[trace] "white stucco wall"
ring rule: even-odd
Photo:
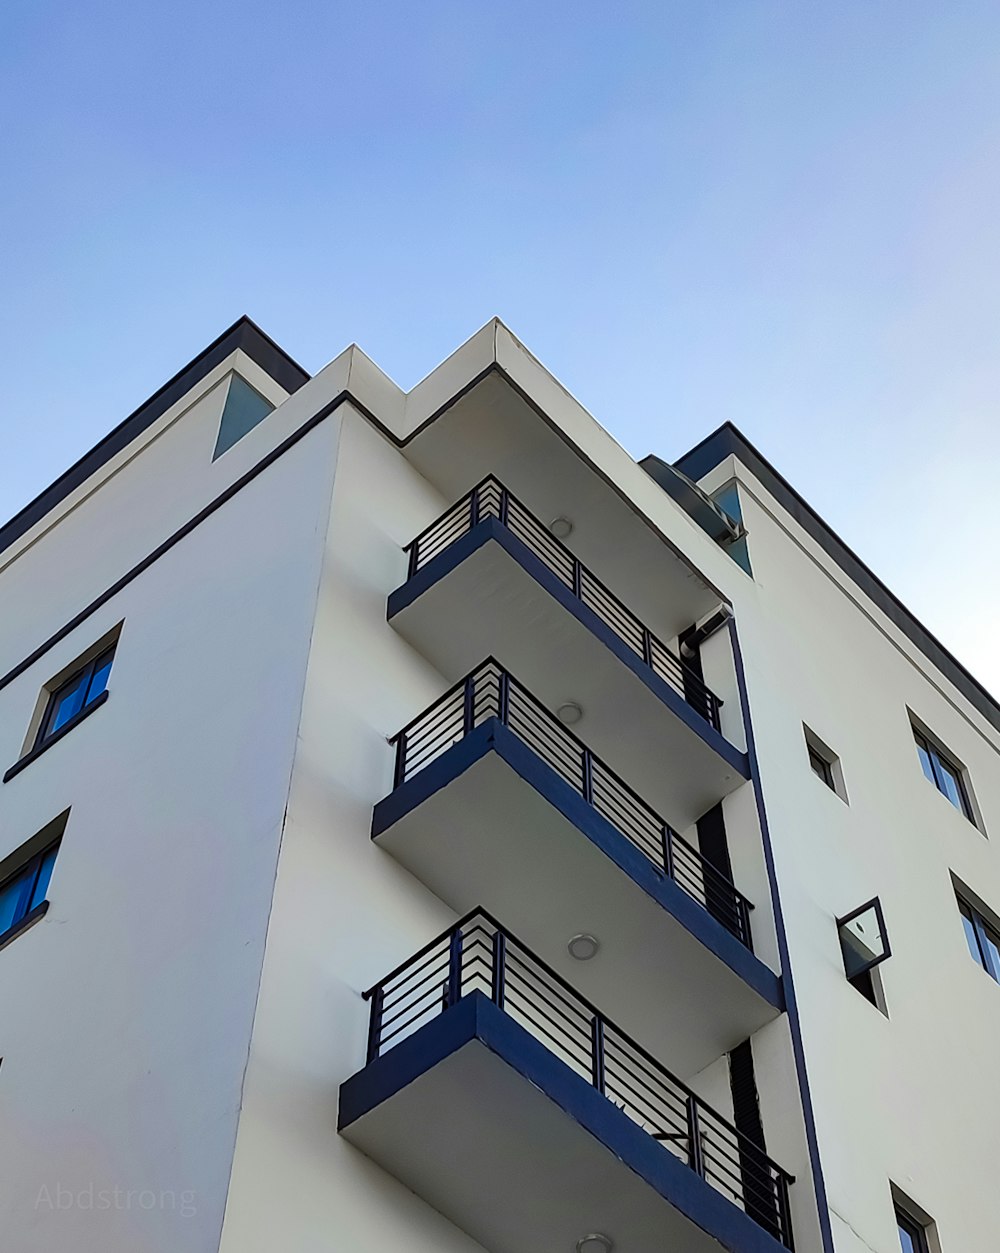
[[[364,1064],[368,1013],[360,993],[455,920],[444,905],[370,840],[371,806],[391,789],[393,753],[385,740],[443,691],[447,684],[385,623],[386,598],[406,577],[405,543],[442,512],[446,503],[366,421],[348,410],[341,437],[322,585],[312,644],[303,712],[222,1246],[225,1253],[252,1253],[281,1247],[309,1253],[341,1249],[365,1253],[404,1248],[409,1253],[468,1253],[480,1247],[336,1134],[339,1085]]]
[[[336,1135],[338,1086],[363,1064],[368,1010],[359,993],[454,920],[447,908],[369,839],[372,805],[391,789],[390,736],[445,689],[445,681],[385,622],[386,596],[406,578],[403,546],[455,499],[419,472],[414,444],[401,451],[349,406],[330,417],[0,694],[0,769],[17,757],[40,687],[115,623],[125,620],[106,705],[0,790],[0,858],[69,805],[72,810],[44,921],[0,953],[0,993],[14,1009],[0,1036],[0,1195],[17,1249],[198,1252],[262,1249],[471,1253],[477,1245]],[[845,1056],[861,1126],[881,1099],[902,1112],[909,1084],[947,1056],[944,1028],[912,1074],[893,1073],[898,997],[917,1019],[931,940],[920,934],[922,902],[949,916],[937,937],[956,963],[951,997],[1000,993],[967,957],[957,916],[938,877],[904,871],[915,838],[933,863],[944,830],[950,868],[1000,906],[989,845],[924,784],[899,706],[874,692],[883,677],[969,765],[984,813],[996,813],[994,749],[807,559],[787,555],[788,539],[763,516],[749,516],[756,581],[747,578],[499,324],[492,323],[407,397],[356,349],[346,351],[214,464],[211,460],[227,363],[150,431],[144,442],[7,555],[0,592],[26,609],[0,620],[3,672],[347,387],[397,436],[411,431],[492,360],[535,396],[565,439],[550,439],[554,474],[572,457],[579,502],[605,502],[625,549],[663,545],[664,568],[686,554],[700,595],[736,605],[807,1034],[807,1050],[836,1208],[878,1253],[892,1253],[887,1174],[941,1219],[925,1163],[894,1129],[856,1149],[852,1103],[842,1093]],[[793,1195],[799,1253],[819,1251],[788,1022],[778,1018],[752,1041],[770,1153],[799,1176]],[[886,972],[889,1023],[843,982],[832,917],[880,891],[895,942],[920,956],[905,979],[895,957]],[[778,955],[753,790],[743,785],[724,804],[736,883],[757,905],[753,923],[757,955],[777,970]],[[843,756],[852,806],[820,790],[800,743],[803,719]],[[705,646],[706,680],[725,697],[724,728],[733,743],[744,743],[727,632]],[[695,1087],[728,1113],[726,1059],[699,1074]],[[87,1188],[133,1191],[131,1207],[86,1208]],[[904,791],[919,811],[880,843]],[[645,565],[621,559],[620,576],[639,594]],[[140,1206],[142,1192],[174,1193],[173,1205]],[[942,1207],[951,1224],[964,1196],[959,1186]],[[969,1071],[986,1083],[986,1044]],[[57,1209],[59,1187],[77,1197],[71,1209]],[[825,641],[823,671],[815,663],[814,638]],[[254,385],[268,389],[248,364],[236,362]],[[599,571],[617,593],[613,562]]]
[[[1000,1028],[1000,989],[969,957],[951,883],[952,871],[995,908],[1000,907],[1000,860],[994,846],[1000,817],[1000,737],[843,575],[742,466],[738,466],[755,579],[733,584],[755,731],[802,1023],[821,1151],[838,1253],[899,1253],[889,1190],[890,1179],[936,1220],[944,1252],[993,1253],[1000,1228],[1000,1199],[990,1177],[998,1146],[996,1110],[996,1042]],[[888,1019],[845,982],[834,919],[877,894],[882,900],[894,955],[880,968]],[[910,729],[909,706],[968,768],[989,837],[984,836],[923,778]],[[812,774],[805,753],[803,721],[840,755],[850,804],[845,803]]]
[[[318,428],[0,693],[0,764],[4,769],[18,754],[41,686],[117,622],[125,619],[104,705],[0,788],[0,856],[6,856],[67,806],[72,809],[50,886],[48,915],[0,951],[0,1224],[3,1248],[20,1253],[208,1253],[218,1246],[319,576],[337,428]],[[206,488],[216,410],[210,397],[146,462],[140,458],[91,509],[105,511],[90,524],[85,512],[41,539],[0,578],[0,595],[23,610],[3,617],[2,646],[5,669],[101,590],[108,573],[119,574],[173,523],[165,496],[193,479]],[[257,444],[277,436],[263,423]]]
[[[335,1134],[338,1086],[363,1065],[368,1013],[360,993],[455,919],[439,900],[370,841],[371,809],[391,788],[392,752],[385,740],[444,691],[447,682],[385,622],[387,595],[406,579],[405,545],[451,503],[362,417],[345,416],[339,450],[324,573],[309,665],[306,694],[225,1225],[223,1250],[269,1249],[279,1239],[301,1250],[402,1248],[466,1250],[472,1242]],[[781,1021],[754,1039],[770,1150],[802,1180],[794,1202],[805,1253],[818,1249],[806,1150],[787,1024]],[[738,880],[758,904],[754,927],[761,958],[778,967],[767,881],[752,790],[748,784],[726,800],[726,811]],[[725,632],[709,651],[711,679],[724,689],[733,720],[740,705]],[[727,1115],[731,1113],[727,1060],[722,1057],[694,1080],[695,1088]],[[669,1066],[669,1041],[643,1040]]]

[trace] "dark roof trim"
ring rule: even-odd
[[[676,462],[677,467],[697,482],[730,455],[735,456],[755,475],[782,506],[842,570],[889,618],[929,660],[996,729],[1000,730],[1000,704],[975,678],[915,617],[898,598],[840,538],[791,485],[763,456],[732,423],[726,422]],[[641,465],[660,459],[647,456]]]
[[[112,458],[130,444],[232,352],[240,348],[290,394],[307,382],[311,376],[245,315],[237,321],[47,488],[0,528],[0,552],[4,551]]]

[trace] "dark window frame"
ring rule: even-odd
[[[849,803],[841,760],[838,754],[803,721],[802,729],[807,752],[807,761],[812,774],[845,804]]]
[[[813,745],[807,741],[808,757],[812,772],[832,791],[836,791],[832,765]]]
[[[914,740],[918,748],[925,753],[930,764],[932,775],[931,781],[939,792],[973,824],[977,825],[965,776],[965,771],[950,754],[924,732],[911,723]],[[945,767],[955,780],[961,804],[956,807],[942,779],[941,766]],[[925,778],[927,773],[923,768],[923,763],[918,752],[918,760]]]
[[[61,834],[18,866],[0,882],[0,895],[18,880],[23,878],[25,882],[16,911],[9,926],[0,933],[0,946],[4,945],[17,934],[46,912],[48,904],[46,884],[46,897],[32,905],[37,888],[42,866],[50,853],[58,854],[62,839]]]
[[[930,1246],[928,1241],[926,1225],[897,1203],[893,1203],[897,1227],[897,1232],[902,1231],[911,1238],[915,1253],[930,1253]]]
[[[51,690],[35,737],[29,752],[39,749],[86,712],[106,691],[106,685],[98,693],[93,693],[92,687],[95,675],[104,669],[104,664],[113,665],[117,644],[116,638],[111,644],[84,664],[76,669],[55,689]],[[85,687],[84,696],[79,708],[74,714],[58,727],[52,727],[68,689],[75,689],[78,684]]]
[[[1000,951],[1000,931],[966,898],[956,891],[956,898],[960,915],[971,923],[978,950],[978,965],[996,981],[1000,984],[1000,967],[986,941],[988,936],[996,948]],[[970,956],[976,957],[970,950]]]

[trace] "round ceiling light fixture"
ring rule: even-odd
[[[589,1233],[576,1242],[576,1253],[612,1253],[613,1247],[613,1241],[607,1236],[601,1233]]]
[[[556,713],[559,720],[565,725],[571,726],[577,724],[581,719],[583,715],[583,709],[577,702],[569,701],[562,704],[557,708]]]
[[[573,522],[567,517],[560,515],[553,519],[549,524],[549,531],[556,538],[561,540],[567,538],[572,532],[574,528]]]
[[[600,941],[590,933],[581,933],[572,937],[567,944],[568,951],[573,958],[580,961],[587,961],[593,958],[600,948]]]

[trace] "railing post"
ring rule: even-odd
[[[721,702],[717,696],[708,689],[708,701],[710,709],[710,715],[709,719],[712,726],[717,730],[721,730],[720,706]]]
[[[476,526],[480,519],[480,506],[479,497],[480,487],[476,486],[470,494],[470,519],[469,524],[470,530]]]
[[[643,659],[646,665],[652,668],[653,664],[652,657],[652,638],[651,633],[648,627],[643,626],[642,637],[642,651]]]
[[[582,566],[579,559],[574,558],[572,569],[572,589],[573,593],[577,598],[582,600]]]
[[[588,804],[593,804],[593,759],[592,754],[588,748],[584,747],[582,754],[582,790],[583,796]]]
[[[787,1249],[794,1251],[788,1190],[788,1179],[783,1172],[779,1172],[776,1181],[776,1188],[779,1218],[780,1238]]]
[[[406,733],[402,732],[398,737],[396,743],[396,751],[394,771],[394,788],[398,788],[405,780]]]
[[[367,1064],[375,1060],[379,1053],[384,992],[383,986],[379,985],[372,994],[367,1051]]]
[[[412,578],[417,571],[419,542],[415,540],[408,548],[408,578]]]
[[[502,525],[508,526],[509,508],[509,494],[506,488],[501,486],[499,509],[499,520]]]
[[[494,931],[492,946],[492,984],[491,991],[493,1003],[500,1009],[504,1009],[506,973],[506,936],[501,930]]]
[[[604,1020],[599,1016],[593,1016],[591,1023],[592,1049],[592,1079],[593,1085],[602,1095],[606,1095]]]
[[[498,703],[497,716],[502,725],[507,726],[509,722],[509,715],[510,675],[505,671],[500,669],[498,680]]]
[[[689,1167],[699,1175],[704,1178],[704,1165],[699,1117],[696,1097],[692,1094],[687,1099],[687,1120],[689,1144]]]
[[[447,992],[447,1009],[455,1005],[461,998],[462,970],[462,933],[460,928],[456,928],[451,934],[449,942],[449,958]]]
[[[475,708],[475,674],[473,673],[466,678],[464,686],[463,717],[463,736],[468,736],[474,728]]]
[[[739,914],[741,934],[740,938],[749,950],[753,953],[751,928],[750,923],[750,910],[748,901],[741,895],[737,895],[737,902]]]
[[[662,843],[664,866],[665,872],[668,878],[674,879],[673,829],[664,822],[662,830]]]

